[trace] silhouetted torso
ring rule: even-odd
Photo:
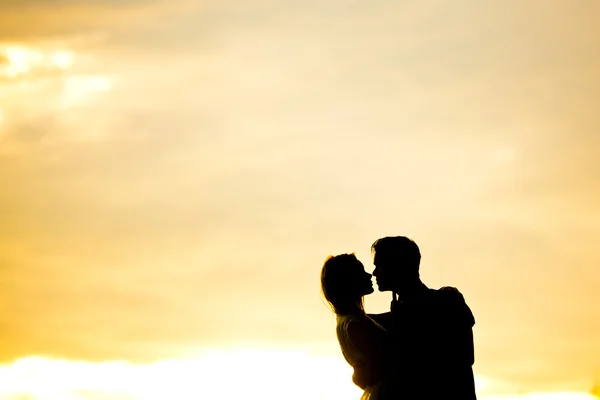
[[[397,386],[394,390],[399,394],[398,398],[435,400],[445,398],[460,400],[476,400],[472,367],[473,361],[473,344],[472,329],[474,318],[462,295],[454,288],[443,288],[439,290],[426,289],[416,298],[404,302],[397,301],[392,303],[392,331],[394,335],[394,366],[392,372],[396,377]]]

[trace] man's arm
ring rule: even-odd
[[[446,287],[439,289],[443,296],[443,308],[446,312],[446,316],[444,319],[443,336],[442,357],[446,358],[449,362],[472,366],[474,363],[474,351],[473,328],[475,321],[472,312],[466,303],[463,296],[456,288],[450,287]]]

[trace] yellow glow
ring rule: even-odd
[[[359,399],[361,391],[350,382],[351,369],[340,357],[315,355],[304,351],[261,349],[206,351],[195,358],[166,360],[144,365],[118,361],[96,363],[71,361],[38,357],[24,358],[0,368],[0,400],[9,399],[19,396],[30,396],[32,400],[112,398],[124,397],[139,400],[161,400],[167,398],[205,398],[213,400],[253,399],[260,400],[279,400],[285,392],[285,399],[296,400],[316,399],[327,400]],[[511,400],[515,399],[538,400],[593,400],[593,396],[583,393],[533,393],[516,395],[479,395],[481,400]]]
[[[0,46],[0,53],[7,61],[3,68],[3,75],[9,78],[14,78],[33,73],[37,70],[50,70],[57,69],[64,70],[68,69],[73,65],[74,59],[74,53],[67,50],[48,51],[29,47],[12,45],[4,47]]]
[[[34,54],[30,52],[23,49],[15,48],[9,48],[6,50],[6,54],[9,60],[10,64],[7,71],[10,76],[15,76],[21,73],[27,72],[30,68],[30,60]]]
[[[38,63],[41,59],[41,55],[37,52],[23,47],[12,46],[5,49],[4,53],[9,62],[6,68],[6,74],[10,77],[14,77],[30,72],[32,64]]]
[[[597,400],[597,398],[591,394],[571,392],[560,392],[558,393],[536,393],[513,395],[494,395],[482,397],[482,399],[489,400]]]
[[[111,78],[104,76],[91,76],[83,75],[81,76],[72,76],[67,78],[65,82],[62,103],[64,107],[70,107],[82,103],[91,95],[95,93],[101,93],[110,91],[113,87],[113,81]]]
[[[54,64],[58,67],[63,69],[67,69],[71,67],[73,63],[73,53],[68,51],[57,51],[54,55]]]
[[[18,45],[0,46],[0,55],[4,62],[0,66],[0,77],[18,80],[20,85],[14,89],[17,94],[27,93],[25,102],[29,103],[33,95],[37,96],[38,102],[45,102],[50,107],[57,105],[64,110],[87,103],[94,94],[109,92],[114,86],[113,79],[108,76],[84,74],[74,74],[71,68],[74,64],[75,56],[73,51],[61,49],[55,50]],[[9,100],[7,104],[9,107],[5,114],[0,112],[0,124],[4,120],[11,109],[15,109],[19,102],[18,96],[6,96]],[[54,81],[49,80],[41,81],[29,79],[41,76],[48,77],[48,75],[53,76],[58,79]]]
[[[119,395],[141,400],[156,400],[168,398],[207,398],[215,400],[244,399],[276,400],[282,398],[282,393],[286,393],[285,398],[303,400],[310,398],[328,400],[360,398],[360,390],[352,385],[350,378],[350,369],[340,357],[327,357],[312,355],[307,352],[258,349],[242,349],[236,350],[207,352],[197,358],[180,360],[167,360],[145,365],[138,365],[122,362],[91,363],[49,359],[38,357],[25,358],[0,368],[0,400],[19,395],[29,395],[35,400],[78,397],[85,400],[85,393],[91,395]]]

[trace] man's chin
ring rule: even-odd
[[[377,287],[378,285],[378,291],[383,292],[389,291],[392,289],[390,288],[389,288],[384,285],[379,285],[378,283]]]

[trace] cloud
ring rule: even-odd
[[[87,33],[96,33],[100,32],[113,33],[126,29],[133,30],[142,26],[148,26],[170,17],[175,14],[197,8],[197,6],[186,0],[175,2],[166,2],[161,0],[101,1],[58,0],[60,1],[10,1],[2,3],[0,17],[0,41],[35,41],[41,38],[56,37],[65,37]],[[53,18],[46,18],[51,14]]]
[[[6,54],[7,61],[0,71],[0,109],[2,116],[0,123],[0,157],[13,156],[22,156],[35,149],[50,148],[60,140],[89,140],[104,136],[101,128],[107,121],[95,125],[84,130],[79,129],[77,120],[87,118],[93,106],[98,106],[102,96],[113,89],[114,83],[112,77],[106,75],[82,73],[73,68],[74,61],[85,57],[85,53],[76,53],[63,47],[29,46],[0,46],[0,54]],[[77,68],[85,68],[85,60],[82,65],[77,65]],[[78,126],[74,131],[73,126]]]

